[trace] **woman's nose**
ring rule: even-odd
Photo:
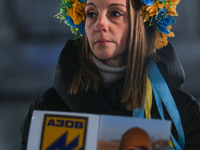
[[[96,24],[94,29],[96,33],[97,32],[104,32],[108,31],[108,20],[106,16],[107,15],[100,14],[102,15],[99,15],[97,19],[95,24]]]

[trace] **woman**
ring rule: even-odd
[[[31,105],[23,123],[21,130],[23,140],[20,149],[26,149],[28,133],[33,110],[43,110],[66,111],[116,115],[151,118],[168,119],[173,121],[170,149],[176,149],[195,150],[200,149],[200,108],[198,102],[191,96],[180,89],[184,79],[184,73],[181,65],[172,47],[167,41],[167,37],[174,36],[170,31],[171,25],[174,21],[171,16],[177,15],[176,10],[176,5],[180,0],[155,0],[103,0],[87,0],[86,4],[84,0],[70,0],[61,2],[61,12],[56,16],[68,24],[76,35],[75,41],[69,40],[61,53],[56,66],[54,77],[53,87],[49,89],[36,101]],[[81,38],[77,38],[79,33],[83,35]]]

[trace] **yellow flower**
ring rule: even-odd
[[[152,6],[144,5],[142,6],[143,14],[143,18],[144,22],[148,21],[150,18],[151,17],[158,14],[158,5],[155,1]]]
[[[155,1],[152,6],[143,5],[142,7],[143,13],[143,18],[144,22],[147,22],[150,18],[150,17],[154,16],[158,14],[158,10],[163,8],[164,7],[166,8],[168,15],[174,16],[178,16],[178,14],[176,10],[176,8],[177,4],[181,1],[179,0],[165,0],[165,3],[160,3],[160,1]]]
[[[178,16],[178,14],[176,10],[176,8],[177,4],[181,1],[179,0],[166,0],[166,4],[164,5],[169,15],[174,16]]]
[[[177,5],[180,1],[181,0],[167,0],[173,5]]]
[[[158,1],[156,1],[157,4],[159,9],[161,9],[166,5],[162,3],[161,3]]]
[[[172,5],[172,7],[168,4],[166,4],[165,7],[167,11],[168,14],[172,16],[178,16],[178,13],[176,11],[176,5]]]
[[[171,32],[168,34],[160,33],[157,29],[156,34],[156,48],[159,49],[164,48],[162,47],[167,46],[168,42],[167,38],[169,37],[173,37],[176,35],[172,32]],[[169,32],[171,30],[172,26],[168,26]]]
[[[82,3],[76,0],[71,0],[73,2],[73,6],[70,8],[68,8],[68,10],[67,15],[71,17],[73,20],[75,25],[79,25],[81,22],[85,20],[85,3]],[[67,0],[69,1],[71,1],[69,0]]]

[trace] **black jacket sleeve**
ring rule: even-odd
[[[185,146],[184,150],[200,150],[200,103],[193,97],[188,93],[182,90],[177,90],[172,93],[172,95],[173,97],[180,115],[185,137]],[[155,100],[153,100],[153,106],[152,104],[151,114],[152,118],[162,119],[161,118],[159,114]],[[177,141],[178,136],[177,131],[172,121],[172,131],[171,129],[172,134]],[[163,108],[165,119],[167,120],[171,120],[171,118],[164,105],[163,104]]]
[[[185,135],[185,149],[183,150],[200,150],[200,105],[198,101],[193,97],[189,94],[183,91],[179,90],[178,90],[172,95],[174,95],[174,99],[175,101],[180,114],[183,127]]]
[[[22,124],[20,132],[22,137],[22,141],[19,150],[26,150],[27,146],[29,130],[32,116],[34,110],[41,110],[58,111],[70,111],[66,104],[64,103],[60,97],[56,92],[54,89],[55,88],[50,88],[39,98],[30,106],[28,111]]]

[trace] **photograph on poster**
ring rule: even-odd
[[[98,146],[98,150],[168,150],[169,137],[170,137],[171,122],[169,121],[164,121],[152,119],[151,120],[147,119],[141,119],[128,117],[108,116],[101,116],[101,121],[99,135]]]

